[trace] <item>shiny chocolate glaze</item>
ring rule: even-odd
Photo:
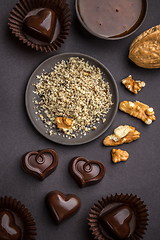
[[[45,9],[40,10],[36,15],[32,15],[25,18],[23,24],[23,29],[25,33],[34,38],[43,42],[49,43],[52,41],[55,29],[56,23],[56,16],[53,10],[45,8]]]
[[[0,240],[21,240],[21,229],[17,226],[15,222],[15,218],[12,212],[7,210],[0,210]]]
[[[97,183],[103,179],[105,172],[105,167],[101,162],[97,161],[90,161],[83,157],[74,157],[70,162],[69,167],[69,171],[71,175],[80,187],[84,187],[92,185]]]
[[[55,222],[58,225],[62,222],[70,217],[78,211],[81,205],[81,201],[80,200],[76,195],[72,194],[66,194],[66,195],[59,191],[52,191],[47,194],[45,199],[47,207]]]
[[[81,20],[90,32],[102,37],[105,36],[109,38],[120,38],[124,36],[128,35],[136,30],[140,26],[144,19],[146,14],[147,8],[147,0],[108,0],[106,3],[106,0],[78,0],[78,10]]]
[[[47,177],[53,172],[54,172],[57,166],[58,162],[58,154],[52,149],[43,149],[45,150],[40,150],[35,152],[33,151],[26,154],[22,157],[22,162],[21,160],[22,166],[22,168],[28,173],[33,176],[42,181],[43,180]]]
[[[129,223],[132,217],[132,210],[127,205],[123,204],[122,205],[114,207],[105,212],[99,217],[99,221],[104,230],[115,239],[125,239],[129,236],[130,232],[130,228]]]

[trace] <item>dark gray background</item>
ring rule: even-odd
[[[160,69],[152,69],[154,70],[143,69],[133,64],[128,58],[128,53],[129,47],[133,39],[138,35],[151,27],[160,23],[159,11],[160,7],[158,0],[149,0],[148,13],[145,22],[138,31],[126,39],[115,41],[108,41],[96,38],[87,32],[80,24],[76,16],[73,0],[68,0],[69,5],[71,10],[72,18],[69,34],[65,42],[57,52],[47,53],[33,50],[22,43],[11,34],[8,25],[8,21],[9,13],[16,3],[16,0],[1,0],[0,17],[0,109],[0,194],[2,197],[6,195],[20,200],[31,212],[37,224],[37,240],[51,239],[62,240],[88,240],[93,238],[89,230],[87,218],[91,207],[101,198],[111,194],[120,193],[126,193],[136,195],[142,199],[147,206],[149,214],[149,222],[148,229],[144,237],[145,240],[160,240],[160,229],[159,225],[160,207],[159,203],[160,193],[159,180],[160,182],[160,159],[159,142],[160,130],[159,126],[160,108],[159,102],[160,76]],[[25,107],[25,90],[29,77],[38,65],[47,58],[56,54],[65,52],[80,52],[94,57],[103,63],[113,75],[117,83],[119,91],[120,101],[127,100],[138,100],[143,102],[154,108],[157,120],[150,125],[145,125],[142,121],[132,117],[122,112],[118,111],[115,119],[110,128],[100,137],[92,142],[78,146],[63,146],[52,142],[46,139],[35,130],[27,115]],[[29,151],[43,149],[45,148],[52,148],[56,150],[59,156],[59,164],[55,172],[50,176],[41,182],[27,174],[23,171],[20,164],[22,155]],[[80,197],[82,204],[80,211],[67,221],[57,227],[52,220],[46,208],[44,200],[47,193],[53,190],[59,190],[65,193],[73,193]],[[99,183],[88,188],[80,189],[68,172],[68,165],[70,160],[74,157],[79,155],[87,158],[90,160],[98,160],[104,163],[106,167],[106,173],[104,179]],[[111,157],[110,153],[112,148],[103,146],[102,142],[105,137],[113,132],[114,128],[121,124],[127,124],[135,127],[141,134],[140,139],[129,144],[122,145],[121,148],[129,152],[130,156],[127,162],[115,164],[111,163]],[[122,79],[130,74],[136,79],[145,80],[146,86],[137,96],[129,92],[121,83]]]

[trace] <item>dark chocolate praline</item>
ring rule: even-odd
[[[25,154],[22,158],[21,163],[22,167],[27,173],[41,181],[42,181],[56,170],[58,163],[58,155],[56,151],[52,149],[44,149],[42,150],[36,151],[32,151]]]
[[[80,198],[73,194],[63,194],[62,192],[55,190],[57,191],[52,191],[47,194],[45,198],[45,201],[48,209],[50,213],[53,218],[55,223],[58,225],[64,221],[71,217],[80,209],[81,203]]]
[[[123,194],[117,195],[106,196],[108,197],[104,198],[92,207],[88,217],[90,229],[95,238],[95,239],[108,240],[130,240],[134,239],[138,240],[142,239],[148,224],[148,215],[146,207],[142,201],[136,196],[126,194],[126,195]]]
[[[130,207],[126,205],[122,204],[115,206],[112,207],[108,210],[104,211],[104,213],[100,215],[98,220],[103,229],[103,230],[107,235],[109,232],[109,235],[118,240],[122,240],[127,238],[132,231],[131,232],[131,227],[130,222],[132,218],[132,211]]]
[[[10,13],[9,22],[9,26],[13,34],[17,37],[24,43],[34,49],[43,51],[48,52],[56,51],[61,45],[65,40],[69,32],[71,21],[70,23],[71,17],[69,6],[66,0],[56,1],[58,0],[37,0],[39,1],[31,0],[20,0],[15,6]],[[45,27],[41,26],[41,19],[43,24],[49,23],[49,31],[47,30],[48,24]],[[31,22],[28,24],[24,23],[28,17],[31,17]],[[52,20],[50,24],[48,20],[47,16]],[[40,19],[38,19],[37,13],[40,13]],[[36,23],[39,27],[35,26],[35,21],[32,21],[36,19]],[[42,13],[42,16],[40,12],[44,10],[46,11]],[[34,29],[34,31],[31,30],[32,26]],[[41,33],[39,35],[39,29]],[[46,21],[42,20],[45,19]],[[54,32],[51,31],[54,30]],[[27,25],[27,30],[26,28]]]
[[[69,171],[71,175],[78,185],[82,188],[96,184],[100,182],[103,178],[105,174],[105,168],[104,164],[98,161],[94,160],[87,160],[86,158],[79,156],[77,156],[72,159],[69,164]]]
[[[57,18],[53,10],[51,9],[45,8],[43,9],[39,9],[41,10],[36,13],[38,14],[34,14],[25,18],[23,24],[23,29],[25,33],[34,38],[40,41],[48,43],[52,42],[53,37],[55,29]]]
[[[4,196],[6,197],[0,197],[0,240],[36,240],[35,236],[37,235],[36,230],[37,232],[36,224],[32,215],[29,211],[25,206],[24,204],[23,204],[15,198]]]
[[[9,210],[0,210],[0,240],[10,239],[13,240],[20,240],[22,239],[22,235],[21,228],[14,222],[16,221],[15,218],[14,214]]]

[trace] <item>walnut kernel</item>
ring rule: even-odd
[[[64,130],[62,131],[67,131],[70,127],[71,129],[72,124],[72,120],[68,118],[61,117],[57,117],[56,120],[57,126],[58,128]]]
[[[134,127],[126,125],[121,125],[115,129],[113,134],[108,136],[103,140],[103,144],[106,146],[115,146],[120,145],[124,143],[129,143],[133,141],[133,140],[137,140],[140,136],[140,132],[137,131]]]
[[[122,82],[122,83],[127,89],[135,94],[137,94],[142,88],[143,87],[145,86],[145,82],[143,81],[138,80],[134,80],[130,74],[128,77],[120,81]]]
[[[130,154],[126,151],[119,149],[112,149],[111,153],[112,157],[112,161],[115,163],[123,161],[126,161],[128,159],[129,155]]]
[[[129,101],[124,101],[119,104],[119,109],[124,112],[130,114],[130,115],[142,120],[144,122],[147,124],[151,124],[152,122],[152,121],[156,120],[156,118],[154,114],[154,109],[145,104],[138,101],[133,102]]]

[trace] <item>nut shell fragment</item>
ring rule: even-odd
[[[106,146],[115,146],[120,145],[124,143],[129,143],[133,141],[133,140],[137,140],[140,136],[140,132],[137,131],[134,127],[126,125],[121,125],[115,129],[113,134],[108,136],[104,139],[103,144]],[[120,135],[122,134],[116,135],[115,133],[117,128],[121,128],[123,133],[124,132],[126,132],[123,130],[129,129],[129,131],[127,130],[125,136],[124,134]]]
[[[137,37],[135,38],[130,46],[129,53],[129,59],[130,59],[137,65],[144,68],[151,68],[149,69],[156,68],[160,68],[160,25],[157,25],[145,31]]]
[[[111,153],[112,157],[112,161],[115,163],[123,161],[126,161],[128,159],[129,155],[130,154],[126,151],[119,149],[112,149]]]
[[[138,101],[133,102],[129,101],[124,101],[119,104],[119,109],[124,112],[130,114],[130,115],[139,119],[140,119],[147,124],[151,124],[152,122],[152,121],[156,120],[156,118],[154,114],[154,109],[145,104]]]

